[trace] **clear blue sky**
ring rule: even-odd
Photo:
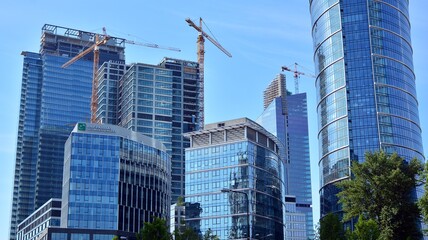
[[[206,123],[231,119],[245,116],[256,119],[263,110],[262,100],[262,91],[279,71],[282,64],[288,66],[296,62],[308,69],[313,69],[311,26],[307,0],[224,1],[192,1],[188,0],[176,1],[88,1],[76,0],[67,2],[48,0],[17,0],[4,2],[0,10],[0,70],[1,74],[0,115],[0,160],[3,171],[0,180],[0,239],[7,239],[8,234],[11,202],[22,67],[21,50],[38,52],[42,25],[46,23],[90,31],[101,32],[102,27],[106,27],[109,34],[133,40],[180,48],[182,53],[129,45],[126,51],[127,62],[144,62],[156,64],[165,56],[196,61],[196,31],[185,23],[186,16],[196,21],[201,15],[219,41],[234,57],[229,58],[207,41],[206,46],[205,78],[206,84]],[[427,66],[428,18],[428,1],[411,1],[412,38],[413,42],[415,70],[417,77],[420,116],[426,156],[428,146],[428,93],[428,70]],[[316,100],[314,79],[301,77],[300,91],[308,93],[309,116],[314,210],[314,218],[317,223],[319,217],[318,174],[318,153]],[[292,76],[287,72],[288,84],[293,87]]]

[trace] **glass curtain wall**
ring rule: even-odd
[[[424,161],[415,84],[415,77],[413,69],[408,0],[390,0],[386,1],[364,0],[310,0],[310,7],[314,48],[314,58],[317,75],[316,85],[317,89],[319,126],[320,176],[321,216],[331,212],[341,212],[335,196],[339,190],[334,186],[335,182],[348,178],[350,174],[349,169],[351,161],[364,161],[364,153],[368,151],[377,151],[381,149],[389,153],[396,152],[407,160],[417,158]]]

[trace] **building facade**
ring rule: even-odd
[[[46,228],[51,227],[60,227],[61,211],[61,199],[51,199],[34,212],[18,225],[17,230],[17,240],[36,240],[39,236]]]
[[[143,135],[115,125],[102,124],[78,123],[72,132],[65,145],[63,189],[61,219],[61,228],[114,230],[134,233],[138,233],[144,222],[152,222],[155,217],[168,219],[170,212],[170,179],[171,163],[165,147],[158,141]]]
[[[185,208],[186,208],[184,203],[176,203],[171,205],[171,210],[169,226],[169,230],[170,232],[173,236],[175,238],[174,234],[176,231],[179,232],[185,229]]]
[[[311,174],[310,167],[309,140],[307,105],[307,100],[306,93],[294,94],[288,93],[285,84],[285,75],[279,74],[273,80],[264,92],[264,102],[265,108],[263,112],[257,120],[258,123],[278,138],[285,147],[281,155],[285,165],[285,172],[286,194],[295,196],[297,212],[305,215],[306,224],[305,228],[306,232],[305,235],[311,240],[314,236],[313,216],[312,207]],[[279,90],[272,93],[271,88]]]
[[[296,197],[291,195],[285,195],[285,223],[286,227],[285,234],[285,238],[283,239],[290,240],[306,240],[310,237],[307,235],[306,224],[306,219],[305,214],[298,210],[297,209]]]
[[[205,125],[204,130],[187,133],[191,143],[190,147],[186,149],[186,194],[185,198],[186,204],[186,225],[192,228],[199,234],[203,234],[210,229],[221,239],[237,239],[250,238],[283,239],[284,233],[283,213],[284,209],[283,201],[285,186],[283,179],[283,171],[284,165],[279,155],[281,144],[275,137],[256,123],[246,118],[242,118],[218,123]]]
[[[160,141],[165,145],[172,158],[172,203],[176,202],[177,198],[184,195],[184,178],[185,160],[184,149],[190,145],[188,139],[183,138],[182,134],[191,131],[197,130],[200,104],[198,96],[199,84],[198,64],[194,62],[169,58],[165,58],[157,65],[138,63],[128,65],[112,62],[106,63],[101,67],[99,77],[98,107],[97,116],[100,122],[117,124],[131,130],[136,131]]]
[[[22,81],[15,168],[11,218],[10,239],[16,239],[16,229],[17,225],[50,199],[55,198],[61,198],[64,144],[74,124],[79,121],[88,121],[90,117],[90,100],[92,85],[93,56],[89,54],[67,68],[60,68],[64,63],[94,43],[95,33],[45,24],[42,29],[41,45],[39,53],[27,52],[22,52],[24,59]],[[124,47],[120,39],[113,38],[105,45],[100,47],[100,63],[109,60],[124,61]]]
[[[316,81],[318,105],[317,107],[319,127],[319,151],[321,217],[330,212],[341,212],[336,195],[338,191],[334,184],[338,181],[349,178],[351,161],[364,161],[364,152],[382,150],[388,153],[396,153],[407,160],[414,158],[424,160],[415,83],[415,76],[413,68],[409,13],[409,1],[405,0],[384,1],[366,0],[331,1],[321,0],[310,0],[310,9],[312,20],[312,31],[314,47],[314,60],[317,77]]]
[[[109,124],[118,125],[119,99],[118,95],[119,93],[119,82],[122,77],[126,71],[129,67],[124,62],[116,61],[109,61],[103,63],[99,70],[98,77],[97,95],[97,99],[98,105],[96,116],[97,122],[102,123]]]
[[[69,228],[49,227],[42,232],[39,236],[37,240],[112,240],[116,236],[123,237],[119,239],[136,240],[135,233],[131,233],[122,231],[114,230],[92,229],[79,229]]]

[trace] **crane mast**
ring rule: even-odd
[[[199,77],[200,81],[199,94],[199,110],[200,114],[199,119],[199,125],[200,129],[204,129],[204,56],[205,52],[204,47],[205,37],[211,42],[224,53],[229,57],[233,57],[225,48],[221,46],[221,44],[205,32],[203,31],[202,26],[203,21],[202,18],[199,18],[199,27],[188,17],[185,21],[198,32],[197,43],[197,56],[199,68]]]
[[[99,56],[99,45],[94,46],[94,54],[93,73],[92,89],[91,102],[91,123],[95,123],[96,121],[96,113],[98,106],[97,96],[98,76]],[[98,42],[98,40],[99,36],[97,34],[96,37],[96,42]]]
[[[204,44],[205,40],[202,33],[202,19],[201,17],[199,21],[200,26],[199,30],[200,29],[197,39],[197,56],[199,67],[199,76],[200,80],[199,93],[199,102],[200,110],[199,108],[200,114],[200,120],[199,124],[201,129],[205,128],[204,127],[204,115],[205,111],[204,106],[205,106],[204,99],[204,92],[205,94],[204,85],[204,53],[205,55]]]

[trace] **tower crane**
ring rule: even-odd
[[[299,81],[300,75],[304,75],[313,78],[317,78],[314,75],[298,71],[297,68],[298,64],[296,63],[294,63],[294,69],[293,71],[290,67],[282,66],[281,69],[283,71],[288,71],[294,73],[294,80],[295,90],[295,94],[299,93]]]
[[[99,47],[106,44],[112,37],[108,35],[105,28],[103,28],[103,34],[100,36],[99,34],[95,34],[95,39],[94,44],[71,59],[65,63],[60,67],[66,68],[86,55],[92,51],[94,52],[93,73],[92,89],[91,100],[91,123],[96,123],[96,112],[98,107],[97,98],[98,75],[99,61]],[[156,44],[146,43],[141,43],[130,40],[124,39],[125,43],[155,48],[170,50],[180,52],[181,50],[177,48],[160,46]]]
[[[204,47],[204,42],[205,42],[204,38],[207,38],[211,42],[224,53],[229,57],[233,57],[225,48],[221,46],[221,44],[205,32],[203,31],[202,26],[203,21],[202,18],[199,18],[199,27],[189,18],[184,20],[192,27],[199,32],[197,40],[197,51],[199,68],[200,86],[199,96],[200,112],[200,120],[199,125],[202,130],[204,126],[204,52],[205,54]]]

